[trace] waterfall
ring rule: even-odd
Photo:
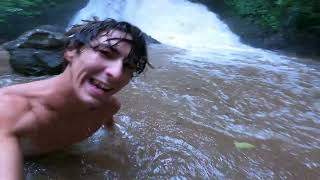
[[[243,48],[248,47],[239,42],[239,37],[232,33],[226,24],[219,20],[216,14],[210,11],[203,5],[183,0],[90,0],[86,6],[78,12],[69,24],[69,26],[79,23],[83,20],[91,19],[95,16],[99,17],[100,19],[111,18],[122,21],[127,21],[139,27],[146,33],[164,44],[185,49],[195,50],[212,49],[218,49]]]

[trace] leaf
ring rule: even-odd
[[[252,144],[245,142],[234,142],[235,147],[239,150],[248,150],[256,148],[256,146]]]

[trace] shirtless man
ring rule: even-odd
[[[64,54],[64,58],[68,64],[62,74],[49,79],[23,84],[11,86],[0,89],[0,180],[14,180],[23,179],[23,156],[28,155],[38,155],[58,150],[85,139],[90,136],[104,124],[112,124],[114,114],[120,109],[120,103],[113,95],[123,88],[133,76],[141,73],[148,64],[146,44],[141,32],[138,28],[127,23],[110,19],[103,21],[92,21],[78,28],[71,37]]]

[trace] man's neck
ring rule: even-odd
[[[54,111],[61,112],[66,112],[70,113],[81,112],[90,111],[90,107],[89,107],[82,102],[81,101],[76,94],[74,90],[71,82],[72,78],[69,72],[68,71],[64,71],[63,73],[53,78],[49,79],[47,83],[48,83],[50,87],[46,87],[50,89],[47,94],[40,99],[42,104],[48,108]]]

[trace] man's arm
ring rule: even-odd
[[[23,163],[22,153],[20,147],[18,138],[12,135],[2,134],[1,133],[0,136],[0,179],[3,180],[19,180],[23,179],[23,167],[22,163]]]
[[[17,135],[18,131],[17,130],[19,119],[24,116],[28,106],[26,101],[18,97],[14,96],[3,95],[0,91],[0,100],[1,98],[0,105],[0,180],[19,180],[23,179],[23,156],[19,141],[19,136]]]

